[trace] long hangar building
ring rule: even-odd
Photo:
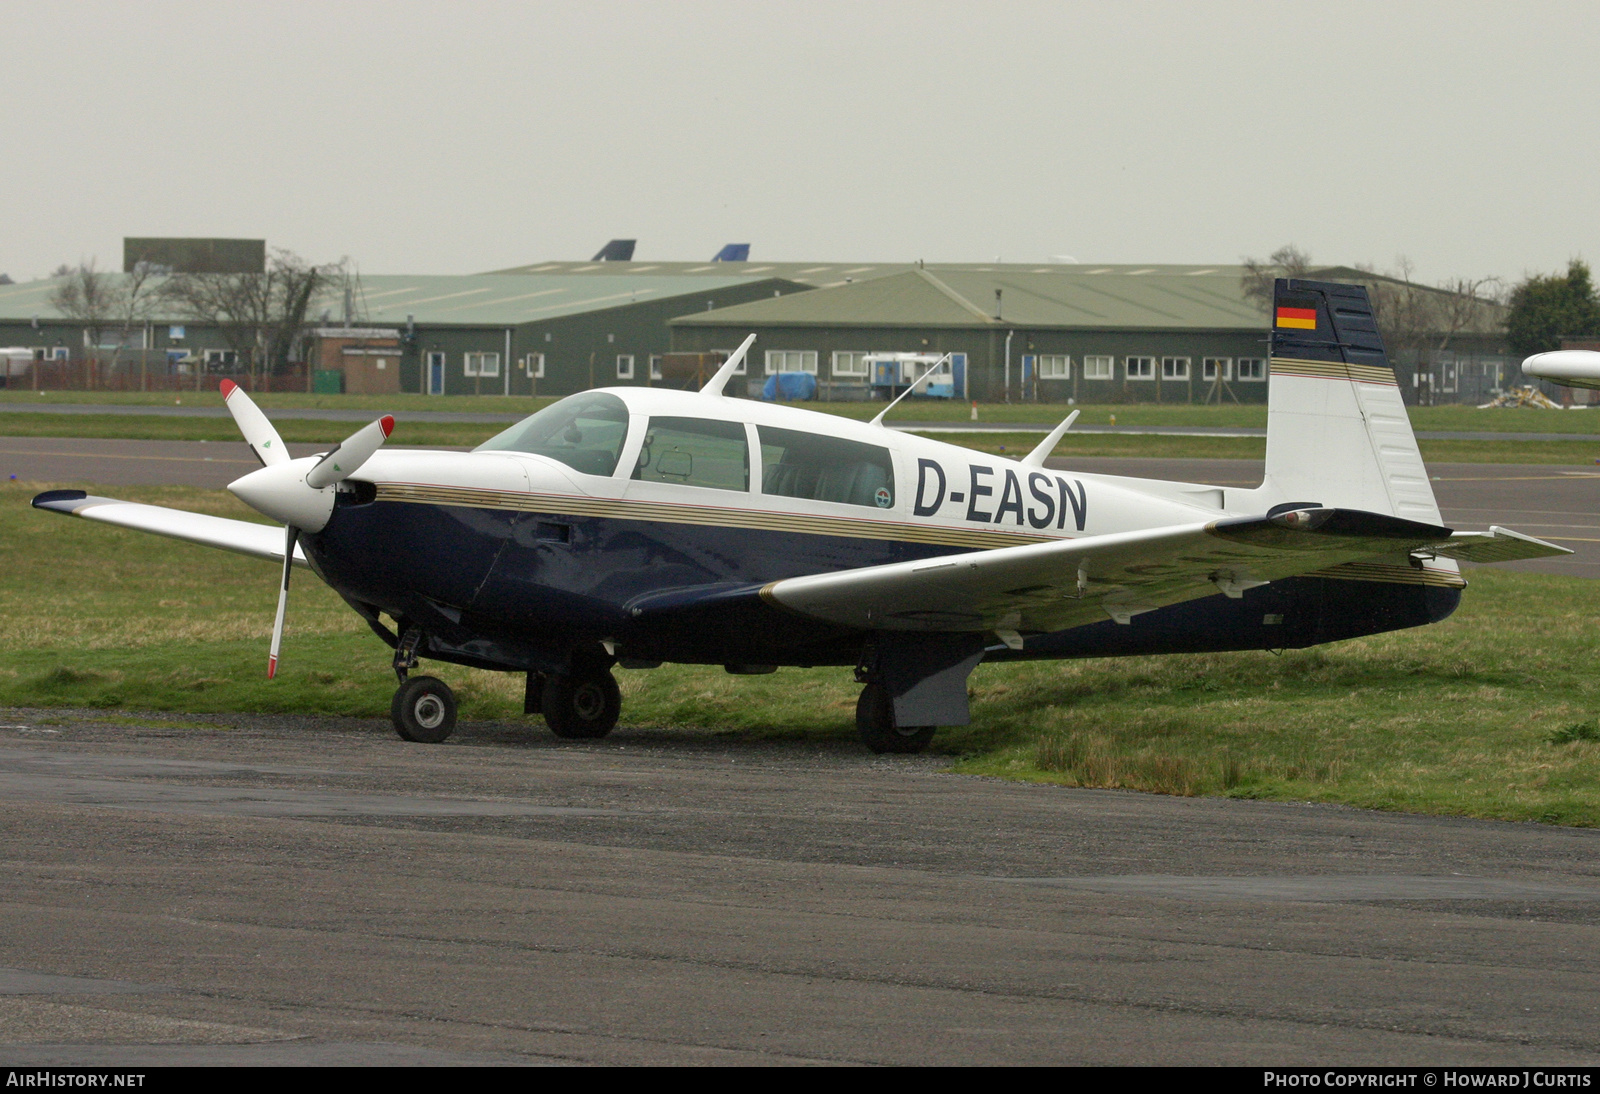
[[[822,399],[864,399],[873,394],[867,356],[876,353],[950,353],[956,396],[978,400],[1018,399],[1150,402],[1265,401],[1267,316],[1242,290],[1244,269],[1234,265],[902,264],[592,261],[543,263],[469,276],[362,275],[347,298],[341,291],[314,302],[297,374],[273,379],[321,390],[379,393],[562,395],[596,386],[684,382],[662,378],[664,354],[728,352],[753,331],[759,339],[743,371],[746,390],[756,394],[773,372],[809,372]],[[90,347],[84,324],[57,313],[52,300],[57,281],[0,286],[0,345],[29,349],[46,361],[105,353],[106,346]],[[220,333],[157,307],[118,351],[142,350],[141,366],[216,377],[242,367]],[[1373,276],[1334,266],[1314,273],[1335,279],[1369,279]]]

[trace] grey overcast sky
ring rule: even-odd
[[[982,2],[428,2],[0,2],[6,25],[0,269],[22,280],[89,256],[119,267],[123,235],[260,237],[316,262],[350,255],[366,273],[470,273],[546,259],[586,259],[609,237],[637,237],[637,259],[706,260],[725,242],[751,242],[754,260],[935,261],[1233,262],[1294,241],[1320,261],[1392,264],[1404,254],[1424,280],[1553,270],[1598,248],[1600,4],[1523,2]]]

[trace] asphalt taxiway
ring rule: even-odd
[[[1365,812],[1348,808],[1074,790],[949,775],[938,757],[874,758],[851,744],[770,743],[625,727],[603,742],[558,742],[541,727],[469,723],[443,746],[406,745],[383,723],[351,720],[0,710],[0,805],[7,883],[0,897],[0,1063],[15,1065],[239,1063],[1596,1064],[1600,1048],[1600,832]]]

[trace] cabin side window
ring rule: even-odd
[[[758,429],[762,452],[763,479],[762,490],[764,494],[866,506],[882,509],[892,508],[895,500],[892,462],[888,449],[865,443],[761,425]]]
[[[632,477],[636,480],[740,491],[749,490],[749,453],[744,424],[737,422],[677,417],[651,417]]]

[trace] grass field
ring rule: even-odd
[[[934,745],[960,771],[1014,778],[1181,794],[1217,794],[1583,825],[1600,825],[1600,680],[1593,671],[1593,627],[1600,610],[1600,582],[1477,570],[1457,615],[1436,626],[1276,656],[1264,652],[981,666],[973,676],[974,724],[941,732]],[[0,484],[0,704],[191,712],[316,712],[385,717],[394,685],[388,651],[315,576],[296,573],[282,674],[271,684],[263,676],[277,570],[270,564],[30,510],[25,503],[41,484]],[[856,689],[846,669],[787,670],[765,677],[730,677],[717,668],[671,667],[618,673],[625,697],[624,725],[723,733],[731,739],[851,740]],[[465,719],[520,720],[521,681],[511,676],[426,664],[458,690]],[[226,494],[178,488],[123,488],[128,498],[248,519],[253,515]]]

